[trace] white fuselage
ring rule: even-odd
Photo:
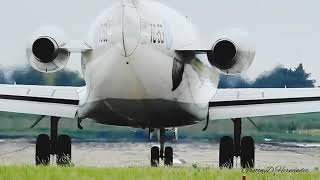
[[[86,91],[80,102],[81,107],[78,114],[80,118],[91,118],[100,123],[113,125],[139,127],[155,127],[153,128],[180,126],[193,124],[206,119],[208,112],[208,105],[210,100],[216,92],[219,79],[219,71],[208,62],[206,55],[182,54],[175,53],[175,49],[189,45],[199,38],[197,32],[188,19],[175,11],[157,2],[149,0],[139,0],[135,1],[124,1],[113,6],[101,14],[95,21],[90,29],[88,43],[93,50],[83,55],[82,62],[82,68],[86,83]]]

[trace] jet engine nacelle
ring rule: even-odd
[[[255,55],[255,49],[254,44],[249,37],[247,32],[242,30],[233,30],[217,36],[216,40],[212,47],[211,51],[208,51],[207,54],[210,64],[218,68],[222,73],[229,74],[237,74],[242,72],[248,69],[251,65],[254,59]]]
[[[50,73],[58,71],[65,67],[70,57],[70,52],[66,49],[61,48],[66,44],[67,40],[65,33],[61,29],[54,27],[45,27],[47,28],[42,28],[36,31],[33,35],[31,40],[28,45],[27,50],[27,55],[30,65],[35,69],[41,72]]]

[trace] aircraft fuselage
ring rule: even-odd
[[[198,38],[198,33],[187,17],[180,15],[175,11],[157,2],[151,1],[123,1],[104,11],[95,21],[90,29],[88,43],[93,50],[83,55],[82,62],[82,70],[86,83],[86,89],[80,101],[79,118],[91,118],[102,124],[148,128],[176,127],[194,124],[207,118],[208,106],[210,100],[215,94],[219,80],[219,71],[210,65],[206,55],[196,55],[192,52],[179,55],[174,49],[186,46],[194,42]]]

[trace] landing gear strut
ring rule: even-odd
[[[242,123],[241,118],[236,118],[238,119],[232,119],[234,126],[234,136],[233,140],[232,138],[228,136],[222,137],[220,141],[219,160],[219,167],[221,168],[225,167],[226,168],[232,168],[233,166],[234,161],[234,157],[240,157],[241,165],[242,168],[254,168],[255,160],[255,152],[254,141],[252,137],[248,136],[241,138]]]
[[[71,161],[71,139],[70,137],[66,135],[62,135],[58,136],[58,125],[60,118],[61,117],[51,117],[50,122],[51,120],[50,137],[46,134],[42,134],[37,137],[35,159],[36,165],[49,165],[50,163],[50,155],[56,155],[56,161],[57,165],[60,165],[65,166],[70,165]]]
[[[158,167],[160,163],[160,159],[164,161],[164,165],[168,166],[172,166],[173,164],[173,148],[169,146],[165,147],[164,142],[165,144],[165,131],[167,131],[163,128],[161,128],[160,131],[159,144],[160,142],[160,148],[157,146],[153,146],[151,149],[151,166],[154,167]]]

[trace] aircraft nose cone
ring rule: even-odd
[[[138,11],[135,6],[131,5],[124,4],[123,6],[122,29],[122,38],[123,52],[125,57],[128,57],[132,55],[137,47],[139,42],[140,34],[140,17]]]

